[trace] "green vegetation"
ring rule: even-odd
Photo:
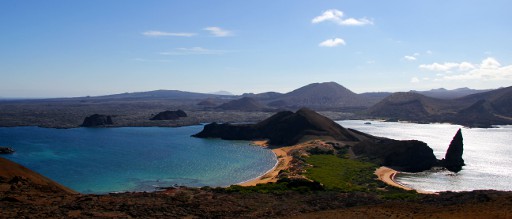
[[[313,165],[313,167],[307,169],[306,176],[311,179],[320,182],[327,189],[337,190],[345,192],[364,191],[371,191],[378,187],[378,183],[375,179],[374,171],[378,167],[372,163],[348,159],[340,158],[334,155],[312,155],[306,159],[306,163]]]
[[[345,158],[332,155],[312,155],[305,159],[307,163],[313,166],[313,167],[308,168],[305,174],[308,178],[320,183],[328,190],[334,190],[344,192],[370,192],[378,195],[384,199],[401,200],[414,199],[420,197],[416,191],[407,191],[402,189],[388,186],[375,178],[374,171],[378,166],[372,163]]]

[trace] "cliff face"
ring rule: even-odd
[[[111,116],[106,115],[94,114],[90,116],[85,118],[81,126],[84,127],[98,127],[110,125],[113,125],[113,122]]]
[[[463,153],[463,139],[461,129],[459,129],[456,134],[453,138],[449,146],[444,159],[440,161],[440,165],[444,167],[453,172],[459,172],[465,164],[464,161],[462,157]]]

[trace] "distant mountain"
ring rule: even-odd
[[[308,107],[314,109],[336,109],[354,107],[368,107],[378,102],[366,96],[357,94],[342,86],[334,82],[325,82],[323,83],[315,83],[307,85],[285,94],[279,96],[274,100],[268,103],[269,106],[276,107],[297,107],[295,108]]]
[[[450,102],[446,100],[432,98],[418,93],[412,92],[399,92],[391,95],[384,99],[380,102],[368,109],[370,115],[389,118],[396,119],[407,120],[411,120],[426,119],[430,116],[440,114],[444,108],[446,108]]]
[[[143,98],[144,99],[204,99],[218,97],[222,95],[189,92],[176,90],[156,90],[154,91],[140,92],[126,93],[110,95],[91,97],[88,98],[95,99],[139,99]]]
[[[217,107],[216,108],[224,110],[230,110],[249,111],[258,111],[264,109],[265,107],[263,104],[256,100],[252,98],[248,97],[243,97],[243,98],[230,101],[221,105]]]
[[[235,95],[230,92],[226,91],[215,91],[217,92],[212,92],[208,94],[221,95],[229,96],[233,96]]]
[[[276,92],[265,92],[263,93],[256,94],[252,93],[246,93],[242,94],[242,97],[250,97],[254,99],[266,101],[264,100],[275,100],[275,99],[280,97],[284,94]]]
[[[451,90],[443,89],[445,88],[434,89],[426,91],[417,91],[413,90],[410,92],[413,92],[421,94],[430,97],[442,99],[453,99],[462,97],[467,96],[473,94],[490,91],[492,90],[477,90],[464,87],[465,88],[460,88]]]
[[[404,120],[420,122],[447,122],[459,124],[467,126],[488,127],[493,125],[512,124],[512,87],[507,87],[486,92],[482,92],[451,100],[434,98],[413,92],[408,92],[396,93],[386,98],[368,110],[369,115],[396,120]]]

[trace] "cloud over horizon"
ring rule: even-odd
[[[349,18],[343,19],[344,14],[342,11],[335,9],[330,9],[325,11],[320,15],[312,19],[311,23],[315,24],[323,22],[328,21],[335,23],[339,25],[348,26],[357,26],[372,25],[373,23],[374,22],[366,18],[358,18],[360,19],[353,18]]]
[[[495,58],[491,57],[487,57],[478,64],[474,64],[466,61],[458,63],[456,62],[446,62],[442,64],[437,63],[429,64],[423,64],[419,66],[420,69],[432,71],[441,73],[436,74],[436,78],[434,80],[440,81],[444,81],[451,80],[449,81],[460,80],[473,80],[494,81],[503,80],[508,81],[512,81],[512,65],[503,66]]]

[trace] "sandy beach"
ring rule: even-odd
[[[288,168],[292,159],[292,156],[288,155],[289,148],[285,147],[282,148],[272,149],[272,151],[276,156],[278,160],[277,164],[273,168],[263,175],[259,177],[249,181],[241,183],[238,185],[245,186],[254,186],[258,184],[262,184],[271,182],[275,182],[277,181],[277,177],[280,171],[285,169]],[[255,141],[252,143],[259,146],[266,147],[267,146],[267,142],[265,141]]]
[[[378,179],[382,181],[391,186],[397,187],[406,190],[414,190],[414,189],[403,185],[395,181],[396,176],[399,172],[393,169],[383,166],[382,166],[375,171],[375,175],[377,175]],[[419,193],[426,194],[437,194],[437,193],[419,190],[415,190]]]

